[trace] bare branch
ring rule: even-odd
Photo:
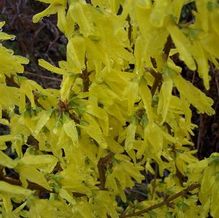
[[[98,163],[99,178],[100,182],[100,189],[103,190],[105,189],[106,176],[105,173],[106,175],[107,166],[111,161],[114,154],[111,151],[108,155],[102,158],[101,157]]]
[[[124,218],[137,216],[141,216],[141,215],[150,211],[161,207],[167,205],[167,206],[170,205],[171,202],[180,197],[184,196],[189,192],[193,191],[195,189],[200,188],[200,184],[196,183],[194,183],[189,186],[181,191],[170,196],[166,198],[161,202],[148,207],[149,208],[146,208],[137,212],[135,212],[130,214],[124,215],[127,214],[123,212],[123,213],[120,217],[120,218]]]

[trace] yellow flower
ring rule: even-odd
[[[64,6],[64,9],[67,3],[67,0],[37,0],[44,3],[50,4],[46,9],[39,13],[33,16],[33,22],[36,23],[40,21],[43,17],[58,13],[58,15],[61,8],[62,10]]]
[[[23,65],[23,64],[27,64],[29,62],[28,59],[27,59],[23,57],[14,55],[13,51],[6,48],[0,43],[0,74],[6,74],[23,73],[24,68]],[[1,31],[1,28],[4,26],[5,22],[0,22],[0,42],[5,40],[14,39],[15,37],[14,35],[10,35],[5,33]]]

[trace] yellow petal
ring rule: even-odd
[[[133,147],[133,144],[135,140],[135,136],[136,130],[137,127],[135,123],[131,123],[131,125],[130,123],[126,130],[127,134],[125,141],[125,147],[126,151],[130,151]]]
[[[157,113],[162,115],[162,121],[161,123],[165,122],[166,117],[168,112],[170,102],[172,94],[173,83],[172,79],[171,79],[167,77],[167,78],[164,79],[160,92],[158,107],[157,111],[159,112]]]
[[[88,113],[98,118],[100,124],[104,134],[106,136],[108,135],[109,127],[109,119],[107,114],[105,110],[99,107],[92,104],[93,105],[88,105],[87,108],[87,113]]]
[[[28,196],[32,194],[33,193],[32,191],[19,186],[12,185],[7,183],[3,181],[0,181],[0,193],[6,193],[14,196],[15,195]]]
[[[33,23],[36,23],[40,21],[43,17],[48,16],[52,14],[55,14],[58,10],[58,6],[54,4],[51,4],[50,6],[41,12],[33,16]]]
[[[164,19],[168,14],[168,8],[170,5],[171,1],[169,0],[156,0],[154,4],[154,7],[151,13],[150,17],[150,21],[152,24],[153,25],[157,27],[162,27],[164,23]]]
[[[204,113],[208,113],[206,114],[212,115],[215,113],[212,107],[213,103],[213,100],[205,95],[204,93],[199,90],[199,89],[192,85],[192,83],[186,80],[179,75],[175,77],[174,78],[174,82],[181,95],[185,98],[186,98],[189,103],[193,105],[197,108],[199,112]]]
[[[201,26],[204,31],[207,32],[209,28],[209,17],[208,13],[209,13],[207,5],[210,2],[207,0],[198,0],[196,3],[197,10],[197,14],[195,19],[197,19],[196,23],[197,22],[200,23]]]
[[[1,28],[5,25],[5,21],[1,21],[0,24],[0,28]]]
[[[51,114],[52,114],[52,110],[47,110],[49,111],[43,111],[38,114],[39,119],[37,123],[36,127],[34,131],[34,135],[38,135],[41,130],[46,124],[50,118]]]
[[[64,123],[63,128],[66,134],[70,137],[72,141],[75,146],[78,146],[78,134],[75,122],[72,120],[68,120],[68,121]]]
[[[54,66],[46,61],[42,59],[39,59],[38,63],[39,65],[40,66],[44,68],[49,71],[59,74],[63,75],[64,73],[65,75],[66,71],[60,68]]]
[[[14,168],[17,164],[17,162],[9,157],[4,152],[0,151],[0,164],[1,166],[5,166],[9,168]]]
[[[36,168],[46,172],[49,173],[53,170],[57,163],[57,158],[55,156],[49,155],[33,155],[25,154],[24,157],[21,158],[19,162],[20,163],[23,165],[30,166],[32,166]]]
[[[192,45],[193,55],[196,61],[198,66],[198,70],[199,76],[203,79],[204,85],[207,90],[209,89],[209,80],[210,76],[209,75],[209,71],[208,60],[200,43],[198,42],[194,42],[193,47]]]
[[[189,40],[178,27],[174,24],[170,23],[167,27],[168,30],[178,51],[181,59],[182,59],[191,70],[195,70],[196,68],[196,66],[191,53],[191,44]]]
[[[6,40],[13,39],[16,37],[14,35],[10,35],[2,32],[0,32],[0,40]]]
[[[68,43],[67,46],[67,61],[70,67],[74,73],[80,73],[85,67],[85,53],[86,49],[85,46],[85,42],[84,38],[79,36],[74,36],[76,37],[71,38]]]
[[[74,82],[76,78],[75,76],[68,75],[64,75],[63,78],[61,85],[60,95],[61,97],[61,99],[64,103],[67,99],[68,102],[69,98],[71,91],[72,87],[74,84]]]
[[[52,190],[51,189],[47,181],[42,173],[35,168],[31,166],[20,165],[20,166],[15,169],[19,172],[20,178],[20,179],[24,187],[27,187],[28,185],[28,184],[27,180],[31,182],[35,183],[43,187],[48,190]]]
[[[95,119],[91,116],[87,114],[85,117],[85,120],[90,124],[87,126],[80,126],[86,131],[88,135],[96,141],[100,146],[101,147],[105,149],[108,146],[105,138],[98,124]]]
[[[143,101],[144,106],[147,113],[148,118],[149,122],[153,122],[154,118],[153,112],[151,104],[152,104],[152,96],[150,91],[145,80],[142,79],[141,83],[140,81],[139,89],[139,93]]]

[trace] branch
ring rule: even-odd
[[[162,74],[158,72],[157,72],[152,68],[145,68],[145,70],[151,73],[151,74],[154,78],[155,79],[153,85],[151,89],[151,93],[153,97],[155,93],[158,87],[159,88],[161,86],[162,80]]]
[[[105,190],[106,174],[105,176],[107,168],[107,164],[109,164],[112,159],[112,158],[114,154],[111,151],[108,155],[102,158],[100,158],[100,159],[97,166],[98,166],[99,177],[100,183],[100,188],[101,190]]]
[[[80,122],[80,117],[78,117],[78,116],[75,112],[71,110],[73,108],[70,108],[68,102],[66,101],[59,100],[58,105],[58,110],[60,114],[64,113],[65,111],[69,116],[72,120],[74,120],[78,125]]]
[[[90,82],[89,78],[90,72],[87,71],[87,68],[83,70],[81,76],[81,78],[83,82],[83,92],[88,92],[89,90]]]
[[[6,75],[5,74],[5,78],[6,84],[7,86],[12,87],[20,88],[20,87],[15,80],[14,75],[11,75],[10,77]]]
[[[127,214],[123,213],[120,217],[120,218],[124,218],[137,216],[141,216],[141,215],[150,211],[161,207],[167,205],[167,206],[170,205],[171,202],[180,197],[185,195],[189,192],[200,187],[200,184],[196,183],[194,183],[189,186],[181,191],[170,196],[165,199],[161,202],[148,207],[149,208],[146,208],[137,212],[125,215]]]
[[[146,68],[146,70],[150,72],[155,79],[153,85],[151,89],[151,93],[153,97],[154,95],[156,91],[156,90],[160,88],[162,83],[162,74],[160,72],[156,72],[153,68]],[[166,42],[165,46],[163,50],[164,53],[163,56],[164,61],[166,62],[169,56],[170,51],[173,46],[172,40],[170,36],[171,35],[169,35]],[[157,68],[156,60],[152,57],[151,56],[151,61],[154,68]]]
[[[164,54],[164,56],[163,56],[165,61],[167,61],[167,60],[169,56],[170,51],[173,46],[173,43],[171,38],[170,35],[169,35],[166,42],[165,46],[163,50]]]
[[[157,183],[156,183],[158,175],[158,166],[156,162],[155,163],[155,173],[152,183],[152,199],[154,199],[154,197],[156,189]]]
[[[129,24],[128,31],[128,38],[130,42],[130,46],[131,44],[132,34],[133,28],[132,27],[130,15],[127,16],[128,26]]]
[[[54,81],[56,81],[60,83],[62,80],[61,78],[51,77],[38,74],[29,72],[27,71],[26,70],[23,74],[24,76],[28,75],[42,78],[43,79]]]
[[[4,175],[3,170],[3,169],[0,165],[0,180],[8,183],[12,185],[21,186],[22,186],[22,184],[20,180],[15,178],[10,177],[6,175]],[[53,191],[48,190],[41,186],[35,183],[29,182],[28,180],[28,186],[27,188],[31,190],[38,191],[41,193],[50,193]]]

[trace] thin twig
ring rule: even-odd
[[[71,109],[74,109],[70,107],[68,102],[67,101],[63,101],[59,100],[58,105],[58,110],[60,114],[64,113],[64,112],[68,113],[69,117],[73,120],[78,124],[80,123],[80,117]]]
[[[126,213],[123,213],[120,217],[120,218],[124,218],[137,216],[141,216],[141,215],[150,211],[161,207],[167,205],[167,206],[173,201],[176,199],[185,195],[189,192],[193,191],[195,189],[199,188],[201,184],[195,183],[189,186],[181,191],[170,196],[165,199],[161,202],[148,207],[149,208],[146,208],[137,212],[131,213],[132,214],[122,215]]]
[[[99,181],[100,179],[100,188],[101,190],[105,190],[106,175],[104,174],[106,174],[107,166],[111,161],[114,154],[111,151],[108,155],[102,158],[101,157],[98,163]]]
[[[25,71],[27,72],[23,73],[23,75],[30,75],[42,78],[43,79],[51,80],[55,81],[60,82],[63,80],[61,79],[52,77],[40,75],[41,74],[37,74]]]
[[[1,166],[0,173],[0,180],[8,183],[12,185],[21,186],[22,186],[22,184],[20,180],[18,179],[13,178],[6,175],[4,175],[3,170],[3,169]],[[47,192],[45,193],[50,193],[53,191],[48,190],[41,186],[35,183],[29,182],[28,180],[28,186],[27,188],[31,190],[40,191],[41,193],[45,192],[43,193]]]
[[[83,92],[88,92],[89,90],[90,82],[89,78],[90,72],[87,71],[87,68],[83,70],[81,76],[81,77],[83,84]]]
[[[155,79],[153,85],[151,89],[151,93],[153,97],[155,93],[158,87],[159,89],[160,85],[161,87],[162,77],[161,73],[157,72],[152,68],[145,68],[145,70],[151,73],[151,74],[154,78]]]
[[[157,184],[158,170],[158,166],[156,162],[155,164],[155,173],[154,178],[152,184],[152,199],[154,199],[154,197],[156,189]]]
[[[155,70],[151,68],[147,68],[146,70],[147,70],[152,74],[155,79],[153,85],[151,89],[151,93],[153,97],[154,95],[155,94],[157,89],[160,89],[162,82],[162,74],[160,72],[156,72]],[[166,42],[165,46],[163,50],[164,54],[163,52],[163,57],[164,61],[167,61],[169,56],[170,51],[173,45],[172,40],[170,36],[171,35],[169,35]],[[156,67],[156,62],[154,58],[152,57],[151,56],[151,61],[154,67]]]
[[[198,131],[197,144],[197,148],[198,154],[202,154],[201,153],[203,146],[203,138],[205,137],[206,131],[206,127],[205,129],[206,123],[206,118],[205,120],[206,116],[203,114],[201,114],[200,117],[200,119]]]
[[[128,29],[128,38],[130,42],[130,46],[131,45],[132,39],[132,35],[133,27],[132,29],[131,19],[130,15],[127,16],[128,26],[129,24]]]
[[[19,88],[20,86],[17,84],[13,75],[9,77],[10,76],[5,75],[7,87],[8,86]]]
[[[192,84],[194,84],[196,75],[196,71],[193,72],[192,80]]]
[[[163,50],[164,54],[164,56],[163,56],[165,61],[167,61],[167,60],[169,56],[170,51],[173,45],[173,43],[170,35],[169,35],[166,42],[165,46]]]

